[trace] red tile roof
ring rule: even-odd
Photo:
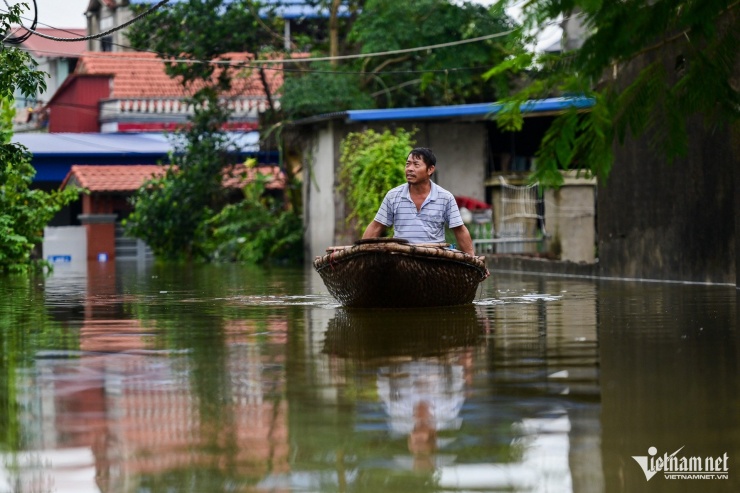
[[[247,167],[241,163],[224,170],[223,186],[229,188],[240,188],[256,180],[258,173],[264,177],[269,178],[265,183],[265,188],[273,190],[281,190],[285,188],[286,182],[286,174],[276,165],[262,165],[254,167]]]
[[[75,74],[110,75],[113,79],[110,98],[173,97],[182,97],[190,94],[194,91],[186,92],[178,80],[170,78],[165,72],[164,62],[156,54],[145,52],[84,52],[81,57],[75,70]],[[229,96],[258,97],[266,97],[260,77],[259,70],[246,68],[233,68],[235,76],[233,78],[233,88]],[[283,73],[279,70],[264,69],[270,93],[274,95],[283,83]],[[233,62],[247,62],[255,57],[248,53],[230,53],[222,56]]]
[[[134,192],[148,179],[165,174],[165,168],[157,165],[73,165],[59,188],[63,189],[67,186],[75,186],[87,189],[91,192]],[[286,180],[285,174],[275,165],[248,168],[240,164],[224,171],[224,186],[230,188],[239,188],[255,180],[257,173],[273,178],[265,184],[265,189],[284,189]]]
[[[59,58],[77,58],[86,50],[87,42],[83,41],[70,42],[66,41],[55,41],[36,35],[31,35],[20,47],[26,50],[36,57]],[[34,30],[45,35],[60,38],[77,38],[86,36],[86,29],[66,29],[46,28],[40,27]]]
[[[164,168],[156,165],[73,165],[61,185],[62,189],[69,185],[87,189],[93,192],[132,192],[138,189],[146,180],[156,176],[161,176],[164,172]]]

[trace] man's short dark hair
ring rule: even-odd
[[[410,150],[409,156],[413,156],[421,159],[428,166],[436,166],[436,157],[431,149],[423,147],[418,147]]]

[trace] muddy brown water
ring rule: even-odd
[[[494,271],[471,306],[435,309],[346,310],[337,304],[311,269],[265,269],[236,266],[167,267],[110,262],[75,270],[57,268],[51,277],[0,276],[0,324],[2,456],[0,492],[302,492],[531,491],[554,492],[669,491],[740,491],[740,344],[737,331],[738,293],[735,287],[554,277]]]

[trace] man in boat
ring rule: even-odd
[[[392,189],[386,195],[374,219],[367,227],[362,239],[382,237],[388,227],[393,226],[395,232],[394,237],[408,240],[411,243],[445,243],[445,223],[454,232],[458,249],[470,255],[474,255],[472,238],[460,215],[454,196],[448,191],[431,181],[431,177],[435,171],[436,157],[429,148],[420,147],[412,150],[407,157],[405,168],[407,183]]]

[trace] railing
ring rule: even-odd
[[[100,104],[101,121],[128,115],[191,116],[194,112],[194,106],[181,98],[128,98],[126,99],[118,99],[102,100]],[[266,98],[238,98],[223,100],[234,117],[258,118],[258,116],[269,108],[269,104]],[[275,107],[279,110],[279,101],[274,101]]]
[[[509,184],[501,175],[499,181],[500,190],[499,194],[500,200],[498,204],[498,226],[494,225],[494,216],[490,217],[490,236],[486,238],[477,237],[473,240],[474,248],[478,253],[523,253],[527,250],[524,245],[529,244],[543,245],[548,237],[545,227],[543,198],[537,188],[537,184],[533,184],[517,186]]]

